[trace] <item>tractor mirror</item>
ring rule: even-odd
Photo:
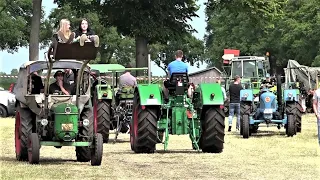
[[[54,53],[54,60],[70,59],[83,60],[92,60],[96,59],[97,53],[97,48],[95,47],[93,42],[86,42],[84,46],[80,46],[80,44],[78,43],[74,43],[70,44],[62,43],[57,42],[56,44],[55,42]]]

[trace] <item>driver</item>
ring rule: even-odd
[[[64,73],[60,70],[59,70],[54,74],[54,78],[56,79],[56,82],[52,83],[49,87],[49,94],[53,94],[56,93],[64,95],[70,95],[70,85],[66,83],[63,81],[64,75]]]
[[[268,72],[266,75],[266,80],[262,81],[261,87],[262,86],[264,86],[269,87],[274,85],[274,83],[275,82],[271,81],[270,75]]]

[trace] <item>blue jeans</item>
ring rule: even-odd
[[[229,106],[229,126],[232,126],[232,120],[235,112],[237,115],[237,119],[236,128],[239,129],[240,121],[240,103],[230,103]]]

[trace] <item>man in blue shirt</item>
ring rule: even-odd
[[[176,53],[175,58],[176,56],[176,60],[170,63],[169,62],[168,68],[167,68],[170,74],[171,77],[172,73],[178,73],[187,72],[188,74],[188,65],[186,63],[182,62],[183,52],[184,51],[178,50]]]
[[[172,73],[180,73],[187,72],[188,74],[188,65],[186,63],[182,62],[183,55],[183,51],[181,50],[177,50],[175,56],[176,60],[171,62],[171,63],[168,64],[168,68],[167,68],[171,77]],[[165,99],[168,99],[169,93],[167,89],[167,88],[164,87],[164,91]]]

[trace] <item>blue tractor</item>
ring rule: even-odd
[[[240,133],[244,138],[248,138],[253,133],[257,133],[258,128],[260,123],[273,124],[277,124],[279,130],[283,124],[286,131],[287,136],[291,137],[295,135],[296,133],[301,131],[301,129],[298,129],[301,122],[301,117],[299,101],[299,89],[286,89],[282,92],[280,75],[277,79],[277,86],[272,88],[277,90],[274,93],[271,89],[271,87],[266,87],[262,88],[259,94],[257,95],[259,99],[258,103],[254,103],[255,96],[252,89],[244,89],[240,91],[241,110],[240,127]]]

